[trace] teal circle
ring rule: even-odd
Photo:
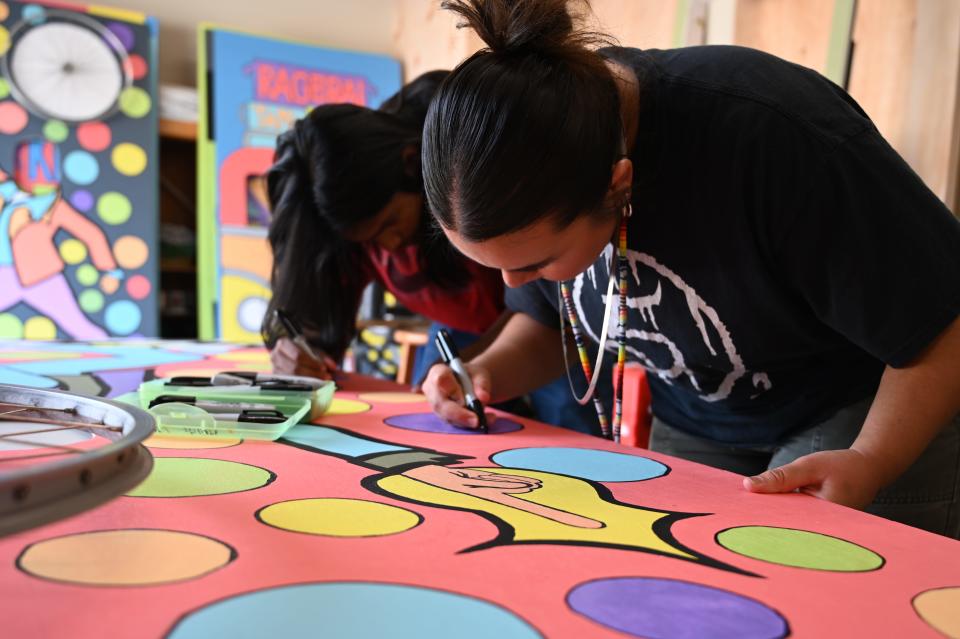
[[[132,213],[132,206],[130,201],[126,196],[121,193],[113,191],[109,191],[99,197],[97,203],[97,212],[101,219],[108,224],[113,225],[118,225],[126,223],[129,220]]]
[[[142,320],[142,313],[140,307],[132,301],[126,300],[119,300],[108,305],[104,316],[104,321],[111,334],[125,336],[129,335],[138,329]]]
[[[69,132],[68,126],[63,122],[59,120],[48,120],[43,127],[43,134],[46,139],[55,143],[60,143],[67,139]]]
[[[0,77],[0,99],[3,99],[9,96],[10,92],[9,82],[4,78]]]
[[[554,447],[541,447],[509,450],[497,453],[490,458],[501,467],[548,472],[604,482],[623,482],[647,480],[665,475],[669,470],[664,464],[644,457],[593,449]]]
[[[405,585],[352,582],[329,582],[300,584],[265,589],[225,599],[195,611],[182,618],[169,635],[168,639],[197,639],[217,636],[307,638],[322,637],[385,637],[396,638],[455,637],[459,639],[487,639],[493,638],[540,639],[540,633],[512,612],[489,602],[449,592]]]
[[[95,157],[86,151],[76,150],[67,154],[63,162],[63,170],[67,178],[74,183],[80,185],[88,185],[94,182],[99,176],[99,165]]]
[[[36,24],[43,22],[46,18],[45,9],[41,6],[34,4],[25,5],[22,11],[22,17],[25,22]]]
[[[84,264],[77,268],[76,274],[77,280],[82,286],[92,286],[96,284],[99,278],[99,271],[90,264]]]
[[[93,289],[88,289],[81,292],[78,298],[78,303],[82,310],[88,313],[95,313],[101,310],[104,305],[104,296],[99,290]]]

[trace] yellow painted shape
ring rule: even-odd
[[[960,587],[948,587],[925,591],[914,598],[913,605],[919,616],[927,623],[941,633],[952,639],[960,639]]]
[[[276,503],[261,510],[258,515],[263,522],[275,527],[294,532],[339,537],[360,537],[381,536],[400,533],[415,527],[420,521],[419,515],[405,509],[385,504],[353,499],[327,498],[293,500]]]
[[[91,14],[113,19],[139,24],[144,24],[146,21],[146,15],[136,11],[98,5],[88,5],[85,10]]]
[[[367,402],[378,403],[376,402],[385,403],[401,404],[410,403],[421,403],[427,401],[423,394],[415,393],[393,392],[371,392],[358,395],[359,399]]]
[[[249,297],[260,297],[268,300],[270,296],[270,290],[252,280],[237,275],[228,275],[223,277],[221,284],[221,300],[222,304],[220,314],[222,320],[223,336],[225,341],[247,343],[258,342],[263,339],[258,333],[246,330],[240,325],[237,315],[240,304]]]
[[[371,406],[365,402],[350,399],[336,398],[332,400],[330,407],[324,414],[327,415],[342,415],[362,413],[370,410]]]
[[[150,448],[163,449],[172,449],[187,450],[224,448],[236,445],[242,442],[242,439],[216,439],[197,437],[178,437],[166,435],[153,435],[144,442],[144,445]]]
[[[0,353],[0,361],[21,361],[25,362],[47,360],[61,360],[80,359],[85,357],[80,353],[62,353],[46,351],[6,351]]]
[[[150,585],[174,582],[198,577],[223,567],[231,561],[233,554],[230,548],[217,540],[189,533],[164,530],[112,530],[75,534],[45,540],[30,546],[18,561],[19,566],[31,575],[51,580],[78,584],[108,586]]]
[[[235,361],[250,362],[270,364],[269,352],[261,348],[257,349],[245,349],[218,354],[216,358],[220,360]]]
[[[378,485],[394,494],[426,503],[491,514],[514,528],[513,540],[519,542],[589,543],[631,547],[641,550],[654,551],[686,559],[698,559],[658,537],[653,529],[654,523],[670,515],[638,507],[612,503],[603,500],[592,485],[581,479],[535,471],[496,467],[467,469],[488,473],[529,477],[540,480],[543,486],[528,493],[514,494],[513,497],[604,523],[602,528],[583,528],[560,523],[552,519],[482,498],[434,486],[400,475],[387,476],[378,481]]]
[[[35,316],[28,319],[24,324],[24,338],[30,340],[51,340],[55,339],[57,330],[55,325],[49,318],[41,316]]]
[[[386,335],[365,328],[360,334],[360,340],[364,343],[377,348],[383,347],[387,341]]]

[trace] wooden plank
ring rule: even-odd
[[[834,11],[834,0],[805,0],[801,3],[794,0],[739,0],[736,10],[735,27],[735,44],[761,50],[821,72],[825,71],[830,45],[830,37]]]

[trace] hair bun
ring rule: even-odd
[[[506,53],[524,51],[557,51],[573,46],[584,46],[594,40],[593,34],[578,31],[574,25],[574,18],[569,11],[568,0],[444,0],[441,4],[442,8],[453,12],[463,19],[458,28],[468,27],[474,30],[493,53]],[[575,3],[587,7],[587,2],[582,0]]]

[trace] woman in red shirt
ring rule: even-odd
[[[329,378],[353,337],[361,293],[374,278],[395,295],[401,304],[435,322],[434,328],[447,327],[466,358],[483,348],[481,334],[495,335],[499,319],[504,319],[503,282],[499,273],[462,257],[433,225],[425,203],[420,165],[420,139],[429,102],[448,72],[434,71],[418,77],[376,110],[349,104],[319,105],[278,139],[275,161],[266,179],[272,211],[269,239],[273,251],[272,296],[262,330],[275,370]],[[589,407],[581,407],[571,400],[562,379],[530,396],[538,418],[589,433],[599,429]],[[323,354],[319,363],[300,352],[273,319],[278,308],[298,318],[311,344]],[[415,381],[439,358],[431,339],[420,354]]]

